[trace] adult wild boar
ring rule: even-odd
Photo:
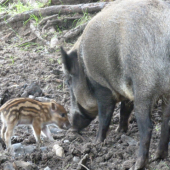
[[[161,0],[117,0],[100,12],[89,22],[81,36],[68,54],[61,47],[62,59],[63,57],[64,70],[70,90],[72,109],[72,124],[75,129],[80,130],[89,125],[91,121],[96,117],[98,112],[99,120],[99,128],[97,136],[97,141],[103,141],[106,136],[114,109],[117,102],[122,102],[121,117],[123,123],[120,123],[119,130],[127,128],[127,120],[131,111],[133,108],[133,104],[128,104],[128,100],[133,101],[135,114],[137,120],[140,136],[140,143],[139,154],[136,162],[135,169],[140,169],[144,168],[148,160],[148,156],[151,136],[152,132],[152,125],[150,116],[154,102],[163,97],[164,107],[166,101],[170,100],[170,11],[170,4]],[[161,139],[157,153],[157,158],[164,158],[168,152],[168,137],[169,133],[168,128],[169,115],[163,120]]]

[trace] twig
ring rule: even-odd
[[[66,41],[69,39],[70,39],[78,35],[82,32],[83,32],[83,31],[86,26],[88,22],[85,23],[81,25],[76,27],[77,28],[72,29],[69,31],[63,36],[61,41],[63,42],[63,40]]]
[[[90,170],[89,168],[88,168],[84,165],[80,163],[77,163],[80,165],[84,167],[85,169]]]
[[[85,166],[88,156],[88,154],[85,154],[83,158],[82,158],[78,164],[79,165],[80,165],[88,170],[90,170]],[[78,168],[79,170],[79,167]]]
[[[80,16],[76,16],[78,17],[65,17],[61,19],[58,19],[48,20],[46,24],[43,28],[43,30],[50,26],[57,24],[59,25],[63,23],[65,23],[65,21],[71,20],[75,21],[73,20],[80,19]]]
[[[39,23],[38,26],[40,26],[46,23],[47,21],[52,19],[58,17],[58,14],[57,14],[43,18]]]
[[[16,46],[21,46],[27,43],[32,42],[38,38],[36,37],[33,38],[28,40],[27,40],[23,42]]]

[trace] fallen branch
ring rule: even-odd
[[[37,37],[33,37],[32,39],[27,40],[23,42],[16,46],[21,46],[19,47],[23,46],[28,43],[33,42],[37,39]]]
[[[89,154],[85,154],[83,158],[82,158],[78,164],[79,165],[77,169],[83,169],[86,168],[84,169],[89,170],[85,165],[87,161],[88,155]],[[80,167],[81,166],[83,167]]]
[[[8,2],[8,0],[0,0],[0,5],[2,5],[6,2]]]
[[[8,19],[7,20],[0,23],[0,26],[3,26],[12,23],[20,21],[25,21],[29,19],[31,15],[34,15],[38,17],[43,17],[52,15],[57,14],[68,14],[81,13],[81,14],[85,12],[91,13],[98,12],[102,9],[103,9],[107,2],[99,2],[97,3],[82,4],[72,5],[64,5],[52,6],[44,8],[36,9],[22,13],[12,16]]]
[[[34,26],[34,22],[31,22],[30,25],[31,30],[33,34],[37,36],[37,38],[41,40],[45,45],[49,46],[50,43],[46,40],[42,38],[40,31],[38,30],[39,29]]]
[[[47,21],[58,17],[58,14],[57,14],[43,18],[39,23],[38,26],[40,26],[46,23]]]
[[[66,17],[68,18],[65,17],[61,19],[58,19],[48,20],[46,24],[43,28],[43,30],[50,26],[57,24],[61,24],[66,22],[64,21],[72,21],[72,22],[77,19],[80,19],[81,17],[82,16],[78,16],[76,17]]]
[[[60,43],[65,42],[63,41],[68,41],[68,40],[77,36],[81,33],[82,33],[87,24],[87,21],[85,24],[78,26],[76,28],[69,30],[67,33],[66,32],[64,36],[60,37]]]

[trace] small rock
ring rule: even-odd
[[[19,168],[26,170],[38,170],[38,167],[34,164],[28,162],[20,161],[15,161],[14,164],[16,168],[17,169],[21,169]]]
[[[134,165],[135,161],[133,160],[128,160],[124,162],[122,166],[122,169],[124,170],[129,169]]]
[[[0,164],[1,164],[7,161],[8,159],[8,157],[3,154],[0,154]]]
[[[50,98],[42,97],[36,97],[35,99],[42,102],[50,102],[52,100]]]
[[[6,165],[3,166],[3,170],[15,170],[12,164],[13,163],[8,162],[4,164]]]
[[[27,96],[32,95],[36,97],[41,96],[42,96],[43,93],[39,85],[37,84],[39,83],[34,82],[32,83],[30,84],[32,85],[27,86],[24,92],[21,96],[22,97],[29,97]]]
[[[36,98],[32,95],[29,95],[28,98],[32,99]],[[24,96],[25,96],[24,92],[23,95]]]
[[[43,146],[45,147],[40,147],[41,151],[43,152],[47,151],[47,147]]]
[[[50,44],[50,48],[56,48],[56,47],[59,42],[57,35],[53,36],[55,37],[52,37]]]
[[[64,149],[60,146],[57,144],[56,143],[53,147],[53,151],[55,152],[57,156],[63,157],[64,155]]]
[[[58,132],[59,132],[63,131],[57,127],[56,127],[52,125],[50,125],[49,128],[51,133],[59,135]],[[59,136],[60,140],[62,137],[63,139],[64,134],[61,134],[61,138]]]
[[[17,156],[25,155],[26,153],[30,153],[29,154],[33,152],[34,151],[36,147],[31,145],[26,146],[21,144],[22,143],[16,143],[18,144],[13,144],[12,146],[14,151],[14,155]]]
[[[132,138],[123,134],[121,137],[121,139],[122,141],[127,143],[131,146],[137,146],[137,144],[136,140],[135,140]]]
[[[80,160],[80,158],[76,156],[73,157],[73,162],[79,162]]]
[[[47,166],[47,167],[43,169],[45,170],[52,170]]]
[[[0,138],[0,152],[2,149],[6,149],[6,145],[4,141],[3,141],[1,137]]]
[[[69,143],[71,141],[67,140],[62,141],[65,143]]]

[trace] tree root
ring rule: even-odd
[[[41,34],[39,30],[39,29],[34,26],[36,24],[33,22],[31,22],[30,25],[31,30],[33,34],[37,36],[37,38],[41,40],[45,45],[49,46],[50,43],[46,40],[42,38]]]
[[[81,170],[82,169],[91,170],[85,166],[86,162],[87,162],[88,154],[85,154],[83,158],[82,158],[78,164],[78,165],[77,169]]]
[[[81,33],[82,33],[84,29],[87,24],[87,22],[82,25],[78,26],[75,28],[70,30],[61,37],[60,38],[60,43],[63,43],[64,41],[68,41],[68,40],[73,38],[77,36]]]
[[[43,32],[44,30],[45,29],[50,26],[57,24],[58,24],[58,25],[70,20],[70,21],[74,22],[73,21],[81,18],[81,16],[76,16],[78,17],[65,17],[61,19],[58,19],[48,20],[46,24],[43,28]]]
[[[20,21],[25,21],[29,19],[30,17],[30,16],[34,15],[38,17],[43,17],[58,14],[70,14],[79,13],[81,14],[85,12],[92,13],[98,12],[108,3],[106,2],[100,2],[96,3],[83,4],[71,5],[64,5],[52,6],[44,8],[36,9],[22,13],[18,14],[15,15],[10,17],[10,18],[6,20],[1,22],[0,25],[1,27],[5,25]]]

